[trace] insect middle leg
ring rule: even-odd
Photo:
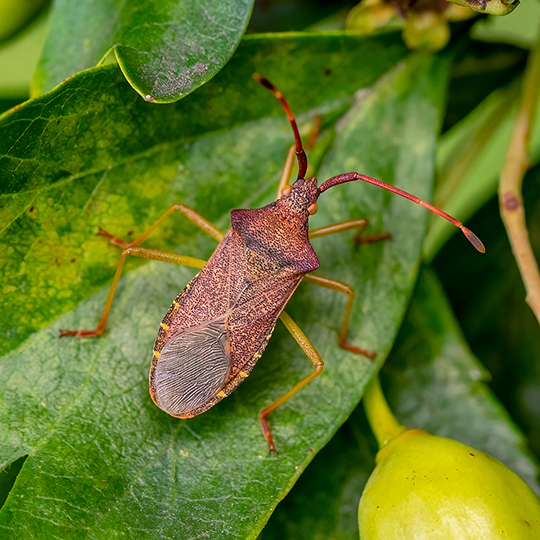
[[[276,452],[273,440],[266,418],[269,414],[288,400],[302,388],[322,372],[324,363],[321,357],[302,331],[291,318],[284,310],[279,317],[305,353],[315,368],[314,371],[299,382],[293,388],[259,412],[259,416],[265,437],[268,443],[270,452]]]
[[[348,285],[342,282],[328,278],[308,274],[304,277],[304,281],[340,292],[348,295],[348,300],[342,325],[338,338],[338,345],[343,348],[352,352],[366,356],[371,359],[375,358],[376,354],[372,351],[360,348],[347,342],[348,327],[354,299],[354,290]],[[355,237],[355,243],[371,243],[392,238],[389,232],[385,232],[364,237],[363,233],[370,222],[365,219],[353,219],[312,230],[309,234],[309,239],[325,236],[355,228],[361,229]]]
[[[333,279],[309,274],[304,277],[304,281],[310,283],[326,288],[347,294],[348,300],[342,325],[338,337],[338,345],[342,348],[358,354],[363,355],[373,360],[376,356],[375,352],[358,347],[349,343],[347,340],[349,322],[355,295],[354,291],[348,284]]]
[[[391,234],[388,232],[377,233],[369,236],[362,236],[369,223],[366,219],[359,218],[357,219],[349,220],[322,227],[309,231],[309,238],[311,239],[329,235],[359,227],[359,232],[355,235],[354,240],[356,244],[368,243],[372,243],[383,240],[391,239]]]

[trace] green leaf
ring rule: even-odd
[[[247,26],[254,0],[163,0],[156,2],[113,0],[88,0],[82,1],[58,0],[53,9],[50,33],[35,74],[34,87],[37,94],[51,89],[72,74],[97,65],[110,51],[114,51],[117,61],[130,84],[145,100],[161,103],[173,102],[187,95],[213,77],[231,58]]]
[[[32,76],[48,33],[47,18],[41,17],[31,28],[17,39],[0,48],[0,99],[17,99],[18,104],[28,99]],[[3,108],[0,112],[4,112]]]
[[[24,29],[43,11],[47,4],[47,0],[26,0],[22,2],[18,0],[2,0],[0,3],[0,43],[12,38]]]
[[[421,428],[437,435],[452,438],[490,454],[504,463],[539,494],[538,465],[528,449],[523,436],[485,383],[487,373],[469,350],[438,280],[430,269],[426,267],[421,272],[408,312],[393,349],[382,371],[384,390],[399,421],[411,428]],[[291,538],[298,540],[358,540],[357,508],[365,483],[375,465],[376,444],[363,415],[358,408],[326,447],[318,454],[288,496],[278,507],[260,536],[260,540]]]
[[[100,227],[118,234],[140,234],[173,204],[181,201],[202,211],[209,220],[225,225],[230,208],[252,204],[263,188],[266,193],[281,167],[292,134],[278,102],[251,79],[254,71],[259,70],[286,90],[291,105],[296,112],[323,105],[322,113],[349,103],[354,90],[371,84],[407,53],[399,39],[360,39],[342,34],[331,37],[298,36],[246,39],[223,74],[184,103],[156,106],[142,102],[129,88],[118,69],[112,65],[82,73],[48,94],[6,114],[0,122],[0,174],[2,189],[0,221],[0,290],[2,294],[0,353],[17,346],[31,333],[48,324],[111,281],[119,253],[95,234]],[[256,132],[233,131],[237,146],[230,149],[225,136],[216,137],[223,130],[229,130],[271,114],[277,117],[275,125],[281,127],[279,139],[270,144],[262,127]],[[183,222],[181,227],[166,225],[154,241],[157,248],[170,249],[187,241],[197,229]],[[211,241],[202,255],[209,255],[214,245]],[[198,140],[209,134],[214,137],[208,142]],[[357,58],[363,58],[363,69],[359,71]]]
[[[279,453],[270,456],[256,413],[310,372],[310,364],[294,341],[279,324],[266,352],[248,380],[228,398],[203,415],[183,422],[156,409],[148,395],[147,376],[156,329],[172,300],[193,274],[192,270],[150,261],[122,278],[107,331],[100,339],[58,339],[58,328],[93,327],[98,320],[119,250],[94,234],[99,226],[124,237],[140,233],[174,202],[187,203],[225,230],[230,207],[254,207],[271,201],[292,134],[276,99],[249,79],[256,66],[287,95],[295,112],[315,107],[298,119],[303,127],[317,114],[330,117],[346,103],[357,88],[369,86],[405,53],[393,38],[362,39],[340,35],[250,38],[210,84],[175,105],[156,107],[126,95],[123,79],[112,65],[89,71],[3,118],[3,168],[10,214],[5,215],[4,241],[13,249],[9,268],[14,300],[24,298],[26,311],[18,311],[13,333],[36,313],[45,312],[43,325],[59,314],[58,300],[78,307],[23,341],[20,333],[0,363],[0,379],[7,382],[0,396],[0,463],[7,464],[24,455],[29,455],[0,515],[0,526],[7,538],[164,538],[169,537],[254,538],[298,476],[357,403],[377,364],[336,347],[345,305],[344,295],[302,284],[287,309],[321,353],[326,364],[324,373],[269,417]],[[313,240],[321,262],[321,274],[351,283],[357,292],[349,333],[351,342],[376,351],[378,364],[384,360],[403,314],[416,271],[425,224],[425,209],[365,184],[346,184],[323,194],[313,227],[361,216],[371,219],[370,231],[391,230],[393,241],[354,248],[353,232]],[[360,170],[427,198],[432,180],[435,144],[449,65],[448,59],[418,56],[398,65],[371,90],[362,90],[339,124],[318,176],[322,179],[347,170]],[[174,217],[146,243],[159,248],[179,244],[181,253],[208,257],[215,244],[180,217]]]

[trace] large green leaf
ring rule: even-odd
[[[103,303],[118,251],[94,234],[99,225],[122,237],[142,231],[172,202],[187,202],[224,229],[230,206],[256,206],[272,199],[284,154],[292,139],[289,126],[273,97],[249,80],[254,68],[270,77],[289,96],[294,110],[317,107],[301,118],[301,126],[316,113],[329,114],[347,103],[354,89],[371,84],[404,53],[391,37],[367,40],[339,36],[251,38],[212,83],[177,104],[159,108],[130,97],[119,73],[112,67],[89,71],[5,117],[3,161],[7,208],[4,235],[12,251],[8,263],[13,299],[26,299],[25,311],[12,321],[15,336],[0,364],[0,379],[5,382],[0,401],[0,463],[6,464],[23,455],[28,457],[0,515],[0,525],[8,538],[141,538],[172,537],[251,538],[257,535],[271,512],[309,462],[357,403],[376,365],[335,346],[346,300],[335,292],[303,284],[287,308],[326,360],[325,373],[270,417],[279,453],[269,456],[256,413],[309,372],[311,366],[295,342],[279,325],[263,358],[250,377],[234,394],[206,413],[187,422],[171,418],[154,407],[147,392],[147,372],[156,328],[171,301],[194,271],[153,261],[127,274],[121,282],[107,332],[99,339],[58,339],[58,329],[95,326]],[[323,194],[314,226],[363,215],[371,220],[371,231],[390,230],[394,241],[354,248],[351,233],[313,241],[321,262],[321,273],[350,283],[358,291],[349,334],[353,342],[376,351],[380,363],[390,347],[412,287],[425,225],[424,209],[368,185],[347,184]],[[319,171],[321,179],[348,170],[360,170],[428,198],[434,165],[434,151],[448,68],[448,60],[419,56],[399,65],[370,91],[363,90],[336,127],[337,133]],[[215,243],[185,224],[175,226],[173,217],[160,234],[147,243],[160,247],[180,246],[182,253],[207,257]],[[47,314],[33,326],[43,325],[75,303],[78,307],[30,337],[15,332],[37,312]],[[95,289],[98,294],[79,302]]]
[[[524,438],[485,383],[487,376],[485,370],[471,353],[463,337],[444,293],[433,272],[425,267],[420,275],[408,312],[393,349],[382,371],[384,390],[400,422],[408,426],[425,429],[436,435],[453,438],[490,454],[503,462],[539,494],[538,464],[527,449]],[[311,540],[358,540],[357,508],[364,486],[375,465],[376,445],[363,414],[357,409],[329,443],[313,461],[295,487],[279,506],[261,535],[260,540],[280,539]]]
[[[31,101],[22,108],[5,115],[0,124],[0,173],[2,192],[0,215],[0,289],[3,293],[0,314],[0,352],[5,352],[109,282],[119,254],[95,235],[99,227],[121,234],[142,232],[170,206],[180,200],[197,208],[210,220],[225,223],[230,208],[250,204],[272,182],[282,165],[291,133],[278,102],[251,79],[256,69],[287,88],[291,105],[297,112],[326,103],[323,113],[348,102],[358,87],[368,86],[405,55],[405,48],[395,39],[364,40],[344,35],[325,38],[304,35],[300,36],[246,39],[225,71],[210,85],[177,105],[151,106],[131,92],[118,69],[111,65],[79,75],[47,95]],[[236,147],[229,144],[227,135],[218,136],[222,130],[231,129],[270,114],[277,115],[280,135],[265,134],[268,124],[251,131],[233,131]],[[158,236],[157,247],[173,248],[191,237],[196,229],[183,223],[181,227],[165,227]],[[191,148],[192,143],[211,133],[214,137]],[[210,242],[202,255],[208,255],[214,245]],[[357,69],[358,58],[364,58],[362,70]]]
[[[82,0],[75,2],[68,0],[56,0],[52,15],[51,30],[35,75],[34,88],[37,93],[49,90],[74,73],[96,65],[112,50],[124,74],[135,90],[147,100],[162,103],[173,102],[185,96],[213,77],[231,57],[245,30],[255,0],[163,0],[156,2],[137,0]]]

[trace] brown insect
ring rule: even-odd
[[[125,242],[100,229],[100,234],[124,248],[97,329],[89,331],[60,330],[60,336],[92,337],[100,335],[105,329],[112,301],[127,255],[163,261],[202,269],[175,299],[160,325],[154,348],[149,380],[150,394],[157,406],[174,417],[189,418],[202,413],[230,394],[249,374],[265,349],[279,317],[313,364],[314,370],[289,391],[258,413],[271,453],[275,447],[266,417],[322,372],[323,360],[293,320],[282,310],[302,280],[347,294],[348,300],[338,340],[339,347],[373,358],[375,354],[347,342],[347,331],[355,293],[346,283],[309,274],[320,266],[309,239],[356,228],[365,229],[367,221],[363,219],[351,220],[308,231],[308,218],[317,212],[317,200],[327,189],[346,182],[361,180],[380,186],[430,209],[460,228],[476,249],[484,253],[484,247],[478,238],[454,218],[414,196],[372,178],[353,172],[339,175],[325,181],[318,188],[316,178],[306,178],[307,159],[294,117],[282,94],[266,79],[257,74],[253,77],[272,92],[280,101],[290,121],[295,137],[295,145],[290,150],[280,184],[276,201],[260,209],[239,209],[231,211],[231,226],[225,235],[193,210],[182,204],[172,207],[146,231],[132,242]],[[138,247],[173,211],[178,211],[220,243],[208,262],[186,256]],[[288,184],[296,152],[298,162],[298,178],[292,185]],[[388,233],[359,239],[367,243],[388,237]]]

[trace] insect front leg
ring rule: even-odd
[[[354,290],[348,285],[342,282],[328,278],[311,275],[306,275],[304,280],[313,284],[347,294],[348,299],[343,322],[338,339],[338,345],[343,348],[352,352],[366,356],[371,359],[375,359],[376,355],[373,351],[360,348],[347,342],[348,327],[354,299]],[[368,236],[362,236],[369,223],[366,219],[359,218],[341,222],[311,230],[308,235],[310,239],[316,238],[346,231],[355,228],[360,229],[354,239],[356,244],[367,243],[371,243],[383,240],[391,239],[391,234],[388,232],[379,233]]]
[[[348,327],[355,294],[353,289],[348,285],[342,282],[333,279],[312,275],[311,274],[304,277],[304,281],[326,288],[347,294],[348,300],[342,325],[338,337],[338,344],[340,347],[355,353],[363,355],[373,360],[376,356],[376,353],[356,346],[347,342]]]
[[[130,246],[122,252],[113,281],[110,288],[100,320],[96,329],[92,330],[60,330],[60,337],[70,336],[79,337],[96,337],[102,334],[106,327],[110,310],[114,296],[122,271],[127,254],[147,259],[156,260],[197,268],[202,268],[206,263],[206,261],[187,256],[157,250],[134,246]]]
[[[284,187],[288,185],[291,177],[294,164],[295,156],[295,147],[293,144],[289,149],[284,167],[277,190],[276,200],[282,198],[282,191]]]
[[[279,317],[305,353],[315,368],[314,371],[303,379],[290,390],[268,406],[264,408],[259,412],[259,416],[265,437],[267,439],[270,452],[275,452],[276,450],[271,433],[266,418],[269,414],[288,400],[302,388],[322,372],[324,363],[321,357],[302,331],[290,317],[284,310]]]
[[[159,219],[144,232],[134,240],[130,242],[126,242],[114,236],[100,228],[98,234],[106,237],[110,239],[111,243],[126,248],[132,246],[138,246],[151,235],[153,231],[157,229],[173,212],[178,211],[186,217],[210,236],[220,242],[224,236],[222,232],[187,205],[177,204],[168,209]]]

